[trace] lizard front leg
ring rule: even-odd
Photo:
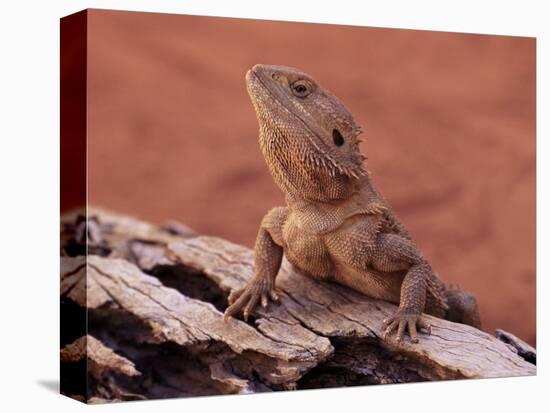
[[[399,307],[394,315],[384,320],[385,331],[382,338],[386,339],[393,331],[397,330],[396,339],[401,342],[407,329],[412,342],[418,342],[417,327],[431,333],[431,326],[423,320],[422,315],[426,302],[427,280],[432,270],[430,266],[420,254],[412,241],[396,234],[380,234],[377,239],[376,247],[373,252],[372,263],[375,268],[382,271],[407,270],[401,285]]]
[[[281,265],[283,255],[282,240],[282,227],[287,214],[287,208],[279,207],[271,210],[263,219],[257,237],[254,250],[255,250],[254,267],[255,275],[244,288],[232,291],[228,298],[229,305],[224,314],[224,320],[238,313],[242,310],[244,318],[246,321],[249,315],[253,312],[259,302],[265,308],[268,304],[269,300],[278,301],[278,296],[275,289],[275,280]]]
[[[397,329],[397,340],[402,340],[407,329],[413,341],[417,341],[417,328],[424,328],[429,331],[429,327],[421,317],[426,302],[427,284],[430,268],[418,251],[413,241],[397,233],[379,233],[381,217],[374,215],[362,215],[348,221],[346,225],[324,237],[331,256],[336,263],[338,269],[335,275],[335,280],[369,296],[399,304],[399,308],[395,315],[386,320],[383,338],[388,340],[390,333]]]
[[[426,297],[426,272],[430,270],[423,264],[414,264],[410,268],[405,276],[401,287],[400,304],[396,313],[392,316],[385,319],[384,322],[385,329],[383,337],[386,340],[393,331],[397,330],[396,337],[398,341],[402,341],[407,328],[412,342],[418,342],[417,327],[426,330],[430,335],[431,331],[431,326],[423,320],[421,315],[424,309]]]

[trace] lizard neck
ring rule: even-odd
[[[357,205],[359,209],[369,208],[373,205],[386,205],[385,201],[372,185],[371,178],[368,173],[364,175],[351,186],[350,192],[346,197],[331,199],[312,199],[304,196],[303,192],[291,191],[285,191],[285,200],[288,207],[296,210],[309,208],[311,206],[320,207],[327,210],[329,209],[347,207],[347,205]]]
[[[356,197],[357,193],[353,193],[348,197],[341,199],[321,200],[313,199],[309,199],[303,196],[294,192],[286,192],[285,195],[285,200],[288,207],[293,210],[304,210],[309,208],[312,206],[317,207],[321,207],[325,209],[339,208],[344,204],[348,203]]]
[[[327,201],[310,200],[303,197],[287,193],[286,198],[287,205],[293,218],[293,223],[299,227],[302,231],[315,235],[325,234],[333,231],[345,224],[349,220],[358,215],[370,215],[371,222],[380,224],[384,213],[387,207],[376,191],[372,187],[369,180],[364,176],[361,181],[362,185],[358,185],[355,191],[347,198]]]

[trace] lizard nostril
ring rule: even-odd
[[[333,129],[332,135],[333,137],[333,141],[336,146],[342,146],[344,143],[344,139],[342,135],[337,129]]]

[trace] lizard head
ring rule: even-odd
[[[337,98],[321,86],[310,76],[297,69],[282,66],[256,65],[246,73],[247,89],[256,112],[260,128],[260,145],[269,168],[276,181],[285,192],[306,194],[308,198],[319,200],[341,199],[350,195],[353,185],[367,172],[363,168],[363,157],[358,147],[361,130],[354,120],[351,114]]]

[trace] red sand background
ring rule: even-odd
[[[255,63],[281,64],[301,68],[342,99],[366,131],[362,149],[377,184],[416,239],[444,281],[458,284],[474,292],[480,301],[484,326],[489,332],[500,326],[535,344],[535,39],[398,30],[93,10],[89,14],[89,202],[160,223],[175,218],[202,233],[215,234],[252,247],[260,219],[268,209],[284,201],[271,179],[257,145],[257,122],[245,90],[244,74]]]

